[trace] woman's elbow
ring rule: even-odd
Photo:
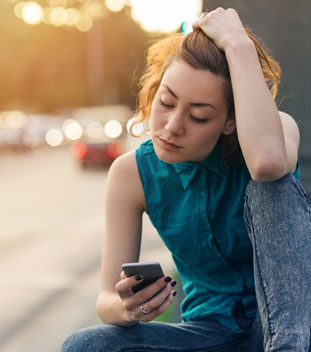
[[[281,178],[287,173],[286,170],[286,162],[282,160],[282,158],[277,159],[277,158],[266,158],[262,160],[257,162],[253,167],[249,169],[251,177],[255,182],[268,182],[277,180]]]

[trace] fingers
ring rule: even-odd
[[[220,7],[215,10],[207,13],[200,17],[193,25],[193,30],[199,29],[203,31],[218,47],[220,49],[226,52],[226,49],[231,47],[237,43],[243,44],[247,40],[248,42],[248,37],[244,29],[244,27],[236,11],[230,8],[226,10]]]
[[[151,300],[142,304],[142,306],[145,312],[149,312],[150,313],[145,313],[140,309],[139,308],[140,312],[138,312],[140,322],[141,321],[146,322],[151,321],[157,317],[165,312],[175,299],[177,292],[173,289],[163,300],[162,298],[160,305],[157,306],[156,305],[156,301]],[[152,309],[153,306],[155,306],[157,307],[153,309]]]
[[[135,286],[139,283],[143,281],[143,277],[140,273],[134,276],[127,277],[122,270],[121,276],[120,274],[121,280],[116,284],[115,288],[119,295],[121,299],[134,294],[131,288]]]
[[[193,23],[193,29],[197,29],[201,28],[202,30],[202,26],[207,24],[211,19],[226,17],[233,19],[241,24],[242,24],[240,20],[239,16],[235,9],[229,8],[225,10],[224,8],[220,7],[218,7],[218,8],[212,11],[202,13],[198,20]]]
[[[121,273],[121,280],[116,284],[115,288],[119,295],[123,303],[124,308],[128,317],[134,321],[151,321],[157,316],[163,313],[173,301],[177,293],[174,289],[176,282],[172,280],[169,276],[165,276],[159,279],[138,292],[134,293],[132,289],[135,286],[143,280],[142,275],[139,274],[135,276],[128,277],[124,276],[124,273]]]
[[[158,293],[165,288],[172,279],[170,277],[166,276],[159,279],[154,282],[143,289],[134,294],[133,292],[130,294],[123,293],[119,294],[121,298],[124,302],[125,309],[132,312],[133,311],[143,302],[148,301],[154,296]]]
[[[147,301],[143,301],[143,308],[140,303],[140,305],[138,313],[140,317],[140,320],[144,321],[148,321],[153,319],[157,316],[163,313],[173,301],[177,293],[174,289],[176,286],[176,281],[171,281],[170,283],[150,299]],[[150,312],[147,315],[146,312]],[[143,309],[145,311],[142,311],[142,307]]]

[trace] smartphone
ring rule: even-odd
[[[138,263],[126,263],[122,265],[122,268],[124,272],[128,277],[131,276],[138,274],[142,274],[144,278],[142,282],[132,288],[133,292],[135,293],[154,282],[155,281],[160,278],[164,276],[163,270],[158,262],[140,262],[142,263],[136,262]]]

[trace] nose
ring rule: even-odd
[[[184,124],[182,114],[177,111],[176,111],[170,115],[166,123],[165,128],[166,131],[173,135],[182,135],[184,132]]]

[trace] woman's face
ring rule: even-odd
[[[175,163],[187,161],[199,162],[205,159],[212,151],[216,144],[218,139],[222,133],[229,134],[235,129],[235,119],[227,119],[227,107],[224,95],[224,79],[205,70],[195,69],[186,63],[180,62],[173,62],[166,71],[153,101],[151,110],[150,123],[150,130],[156,154],[162,160],[169,163]]]

